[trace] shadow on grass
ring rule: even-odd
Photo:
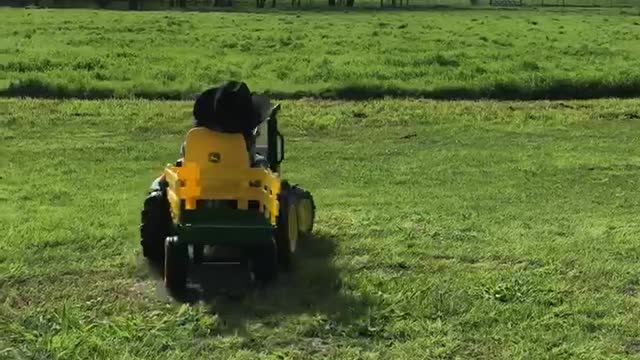
[[[362,316],[374,299],[352,295],[344,291],[340,274],[333,264],[335,252],[335,239],[325,234],[316,234],[300,242],[297,255],[295,268],[289,273],[280,273],[278,280],[267,286],[261,287],[251,281],[247,269],[241,266],[231,266],[203,265],[191,273],[188,290],[181,294],[172,294],[173,299],[179,302],[192,304],[203,303],[209,307],[211,313],[218,316],[225,328],[233,330],[243,328],[247,320],[267,318],[271,316],[301,314],[322,314],[334,321],[349,323]]]
[[[640,96],[640,79],[626,81],[626,83],[608,84],[596,81],[579,81],[557,80],[547,85],[529,88],[517,83],[499,83],[477,88],[461,86],[442,87],[434,89],[415,89],[387,86],[357,85],[348,85],[315,93],[305,92],[288,93],[284,92],[266,92],[274,98],[295,99],[309,97],[333,100],[364,100],[384,98],[406,98],[446,100],[568,100],[577,99],[620,98],[632,98]]]
[[[432,89],[416,89],[393,86],[367,84],[339,86],[319,91],[263,91],[264,94],[276,99],[292,99],[311,98],[333,100],[364,100],[384,98],[417,98],[447,100],[557,100],[640,97],[640,77],[616,83],[607,83],[600,81],[553,80],[546,84],[534,87],[530,87],[516,83],[495,83],[476,88],[463,86],[443,87]],[[76,88],[72,86],[50,84],[34,78],[11,84],[8,88],[0,90],[0,97],[21,97],[47,99],[90,99],[137,98],[155,100],[193,100],[200,90],[168,89],[164,90],[148,89],[125,89],[120,92],[106,88]]]
[[[98,87],[75,87],[71,85],[47,83],[38,79],[27,79],[11,84],[8,88],[0,90],[0,97],[24,97],[40,99],[86,99],[93,100],[119,98],[135,98],[155,100],[178,100],[195,98],[197,91],[190,92],[185,90],[130,89],[123,93],[110,88]]]

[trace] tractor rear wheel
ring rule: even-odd
[[[276,245],[274,241],[271,241],[266,244],[257,246],[252,249],[251,250],[249,255],[251,267],[251,271],[253,274],[256,281],[262,285],[264,285],[273,281],[278,277],[278,266]]]
[[[171,291],[180,291],[184,289],[186,285],[188,267],[189,255],[187,245],[179,242],[177,236],[166,237],[165,245],[164,278],[165,286]]]
[[[143,210],[141,212],[141,221],[140,228],[141,244],[143,256],[150,260],[154,264],[162,265],[164,257],[165,239],[171,232],[172,220],[168,201],[161,191],[155,191],[148,195],[144,202]]]

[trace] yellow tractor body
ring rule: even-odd
[[[280,163],[283,158],[283,137],[277,130],[275,111],[267,123],[267,137],[262,155],[267,159],[266,166],[256,166],[251,161],[244,135],[220,132],[201,127],[191,128],[186,135],[183,159],[165,168],[162,176],[164,184],[161,189],[153,193],[154,197],[143,210],[141,227],[143,252],[147,254],[161,254],[163,258],[164,275],[166,286],[175,290],[185,287],[189,265],[207,262],[205,248],[233,248],[252,264],[252,271],[258,280],[270,281],[276,276],[278,264],[289,269],[296,249],[299,236],[310,234],[315,218],[315,205],[310,193],[281,179]],[[189,256],[189,247],[192,251],[193,256]]]

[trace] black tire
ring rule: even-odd
[[[180,243],[177,236],[173,236],[171,237],[167,237],[165,243],[164,277],[165,286],[171,291],[179,292],[185,289],[186,285],[189,256],[186,244]]]
[[[254,278],[259,284],[264,285],[268,284],[276,280],[278,275],[278,270],[277,251],[275,242],[271,241],[270,243],[258,246],[257,246],[250,251],[250,258],[251,270],[254,276]]]
[[[143,210],[141,212],[141,218],[140,231],[142,252],[144,257],[157,264],[162,264],[164,260],[164,244],[166,237],[171,236],[172,221],[169,202],[161,191],[154,191],[147,196],[144,202]]]
[[[204,245],[193,245],[193,261],[194,265],[201,265],[204,259]]]
[[[289,189],[283,187],[284,191],[280,193],[279,200],[279,212],[277,220],[275,239],[276,243],[278,263],[285,271],[291,270],[293,266],[294,257],[297,249],[299,237],[299,232],[297,219],[296,203]]]

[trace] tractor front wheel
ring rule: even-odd
[[[153,263],[162,265],[164,256],[164,244],[166,237],[171,234],[172,221],[169,203],[161,191],[154,191],[145,199],[143,208],[141,212],[141,219],[140,230],[141,244],[143,255]]]
[[[296,188],[296,193],[297,203],[296,205],[298,221],[299,232],[302,237],[309,236],[313,230],[315,219],[315,211],[316,209],[313,197],[309,191],[303,190],[300,188]]]
[[[186,244],[180,243],[177,236],[166,237],[165,246],[164,277],[165,286],[172,291],[180,291],[184,289],[186,285],[189,258],[188,249]]]
[[[280,209],[277,222],[276,231],[276,240],[278,260],[281,267],[287,271],[291,270],[294,258],[298,245],[299,234],[298,215],[296,208],[296,203],[290,193],[284,192],[280,198]]]

